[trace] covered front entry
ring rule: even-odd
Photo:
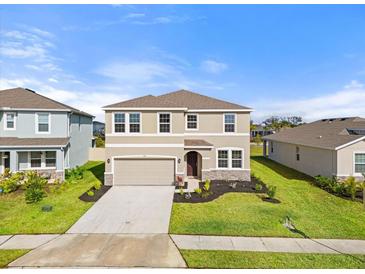
[[[134,159],[114,159],[114,185],[170,185],[168,186],[174,185],[175,181],[175,159],[168,158],[168,159],[153,158],[143,159],[138,158]]]
[[[187,176],[191,176],[195,177],[198,176],[198,153],[195,151],[191,151],[187,153]]]

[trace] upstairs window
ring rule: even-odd
[[[361,174],[365,173],[365,153],[355,153],[355,173],[361,173]]]
[[[15,130],[16,126],[15,119],[15,113],[5,113],[5,121],[4,128],[7,130]]]
[[[224,114],[224,132],[235,132],[235,122],[236,118],[235,114]]]
[[[228,168],[228,155],[229,151],[227,150],[218,150],[218,168]]]
[[[49,133],[50,131],[50,120],[49,122],[50,114],[48,113],[38,113],[37,116],[37,133]]]
[[[162,133],[170,133],[171,129],[171,114],[169,113],[159,113],[159,132]]]
[[[187,123],[186,127],[189,131],[190,130],[198,129],[198,115],[196,114],[187,114],[187,120],[186,124]]]
[[[139,133],[140,131],[140,113],[130,113],[129,116],[129,132],[134,133]]]
[[[125,113],[115,113],[114,116],[114,132],[117,133],[124,133],[125,131]]]

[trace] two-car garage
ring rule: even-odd
[[[175,158],[114,158],[114,185],[168,185],[170,186],[174,184],[175,180]]]

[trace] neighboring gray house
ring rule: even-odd
[[[101,136],[99,135],[104,136],[105,134],[105,123],[104,123],[97,121],[93,121],[93,132],[94,136]]]
[[[270,129],[264,129],[266,128],[262,125],[258,125],[260,124],[256,125],[255,124],[255,129],[251,130],[251,141],[253,141],[256,136],[259,135],[262,137],[265,136],[275,133],[276,132]]]
[[[0,174],[6,168],[10,168],[11,171],[28,170],[36,170],[44,173],[48,173],[54,178],[63,178],[65,169],[84,164],[88,159],[88,153],[92,140],[92,124],[93,116],[81,111],[43,96],[31,90],[22,88],[15,88],[0,91]]]
[[[349,118],[343,118],[323,119],[315,122],[302,125],[295,128],[286,129],[275,134],[264,137],[264,155],[277,162],[300,171],[311,176],[320,175],[330,177],[335,176],[341,178],[352,176],[356,177],[360,179],[365,171],[365,119],[358,117],[351,117]]]

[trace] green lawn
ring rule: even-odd
[[[323,254],[306,254],[284,253],[245,252],[239,251],[218,251],[196,250],[181,250],[183,256],[190,268],[270,268],[309,268],[313,269],[320,268],[329,268],[333,269],[340,268],[365,268],[365,255],[345,255]]]
[[[190,204],[174,203],[170,225],[170,233],[181,234],[233,235],[248,236],[302,237],[300,235],[289,232],[282,224],[282,220],[286,215],[290,215],[298,229],[310,237],[325,238],[365,239],[365,211],[361,203],[343,199],[330,194],[310,184],[311,178],[260,156],[253,156],[251,160],[251,169],[253,173],[267,184],[277,186],[277,197],[282,204],[274,204],[263,202],[259,196],[255,194],[228,193],[211,202],[196,204]]]
[[[19,257],[23,255],[29,251],[30,250],[0,250],[0,268],[4,268],[5,267],[10,263]]]
[[[45,233],[64,233],[72,224],[76,222],[85,211],[91,207],[93,203],[86,203],[77,198],[97,182],[102,180],[104,171],[104,162],[89,162],[85,165],[86,169],[84,174],[84,178],[75,184],[71,184],[64,191],[57,193],[48,193],[48,196],[38,204],[26,204],[23,193],[16,192],[0,196],[0,234],[22,234]],[[49,212],[42,212],[40,207],[44,205],[53,205],[53,211]]]

